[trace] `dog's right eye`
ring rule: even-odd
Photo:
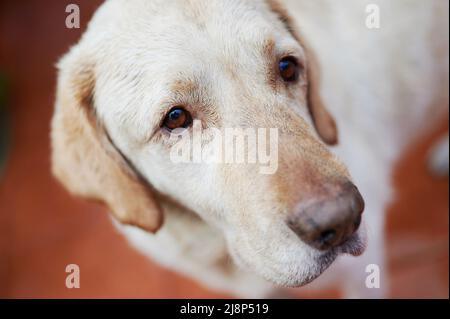
[[[185,128],[189,127],[192,123],[192,117],[190,113],[183,108],[181,107],[175,107],[167,114],[165,118],[163,123],[163,127],[169,130],[174,130],[180,128]]]
[[[298,62],[294,57],[290,56],[283,58],[279,63],[279,71],[281,76],[285,82],[294,82],[298,80],[300,71],[300,67]]]

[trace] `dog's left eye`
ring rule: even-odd
[[[289,82],[294,82],[298,80],[300,72],[300,67],[298,62],[296,58],[290,56],[284,58],[280,60],[279,65],[279,70],[280,74],[284,81]]]
[[[178,128],[186,128],[190,126],[192,122],[192,117],[190,113],[183,108],[181,107],[175,107],[167,114],[165,118],[162,126],[169,130],[174,130]]]

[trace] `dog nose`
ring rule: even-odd
[[[334,198],[315,202],[309,205],[299,208],[293,215],[288,218],[287,223],[290,228],[306,243],[315,248],[321,250],[326,250],[343,244],[358,228],[361,222],[361,216],[364,209],[364,201],[358,189],[351,183],[345,183],[341,190]]]

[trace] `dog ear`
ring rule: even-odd
[[[307,93],[308,99],[308,107],[316,129],[319,135],[326,144],[331,145],[336,145],[338,142],[338,132],[336,123],[333,117],[327,109],[320,95],[320,80],[319,73],[320,75],[319,65],[315,57],[307,47],[303,43],[303,47],[306,51],[306,55],[308,63],[307,69],[308,85],[308,89]]]
[[[95,79],[95,64],[90,62],[88,58],[79,56],[78,52],[71,51],[60,63],[55,112],[52,121],[51,133],[52,151],[52,171],[55,177],[72,193],[82,197],[101,201],[109,207],[115,217],[122,223],[137,226],[151,232],[156,232],[162,224],[162,212],[154,197],[150,188],[134,171],[110,140],[106,131],[95,115],[94,103]]]
[[[305,43],[297,30],[295,24],[282,4],[277,0],[266,0],[270,8],[279,18],[285,26],[286,28],[301,45],[305,51],[306,55],[307,64],[306,68],[308,80],[308,88],[307,95],[309,111],[313,120],[316,130],[318,134],[324,142],[330,145],[334,145],[338,143],[338,132],[335,120],[329,112],[324,104],[320,95],[320,70],[318,62],[310,47]]]

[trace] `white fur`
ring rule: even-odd
[[[193,277],[210,288],[231,292],[241,296],[260,297],[268,295],[276,287],[257,276],[254,272],[279,283],[293,282],[295,276],[307,276],[321,271],[315,263],[318,253],[301,242],[272,217],[261,217],[251,235],[222,226],[235,223],[239,217],[231,214],[233,199],[227,198],[212,166],[184,166],[165,175],[167,157],[161,156],[161,146],[143,147],[156,121],[154,104],[161,108],[161,98],[167,95],[167,85],[172,79],[187,77],[196,72],[211,86],[213,102],[227,104],[229,115],[238,109],[244,98],[236,92],[238,86],[251,83],[252,77],[241,77],[246,80],[237,84],[231,81],[225,65],[230,62],[238,65],[238,73],[255,74],[252,62],[259,57],[251,48],[270,34],[281,42],[280,46],[302,50],[282,30],[282,25],[261,13],[262,0],[192,1],[208,9],[193,12],[191,18],[180,14],[179,1],[109,0],[99,9],[80,45],[74,49],[93,54],[99,62],[95,98],[98,113],[116,144],[159,192],[169,195],[188,209],[165,206],[166,214],[164,227],[155,236],[133,227],[117,225],[137,249],[159,263]],[[285,1],[289,11],[298,24],[302,34],[318,56],[321,65],[322,93],[326,103],[338,123],[340,144],[332,149],[345,164],[366,201],[365,220],[369,241],[367,252],[361,257],[341,257],[316,283],[341,283],[349,297],[382,296],[388,290],[387,271],[384,258],[384,212],[392,197],[391,173],[394,163],[410,140],[432,125],[448,104],[448,1],[401,0],[343,1],[321,0]],[[378,263],[382,272],[382,290],[373,290],[365,288],[365,266]],[[381,29],[372,30],[365,27],[366,3],[378,3],[381,9]],[[262,101],[265,97],[255,83],[249,93]],[[229,253],[245,268],[251,263],[252,273],[233,266]],[[254,233],[266,233],[265,242],[253,241]],[[268,210],[262,203],[251,203],[251,210]],[[307,111],[301,114],[309,122]],[[231,126],[233,119],[224,115]],[[208,25],[207,32],[202,29],[203,23]],[[248,184],[235,185],[244,189]],[[244,11],[247,16],[235,16]]]
[[[448,1],[345,1],[345,4],[333,0],[305,1],[285,1],[297,20],[303,33],[314,47],[325,70],[324,77],[323,93],[340,129],[341,142],[335,151],[348,167],[366,202],[365,219],[368,230],[369,243],[365,254],[358,258],[343,257],[329,272],[335,272],[346,292],[348,297],[384,297],[389,289],[388,271],[386,267],[384,233],[385,211],[393,196],[391,185],[392,168],[406,146],[417,137],[433,126],[448,110]],[[382,289],[366,289],[365,284],[365,267],[370,264],[379,264],[381,271]],[[369,29],[365,27],[366,4],[377,4],[381,11],[381,29]],[[318,280],[330,282],[330,278],[324,277]]]

